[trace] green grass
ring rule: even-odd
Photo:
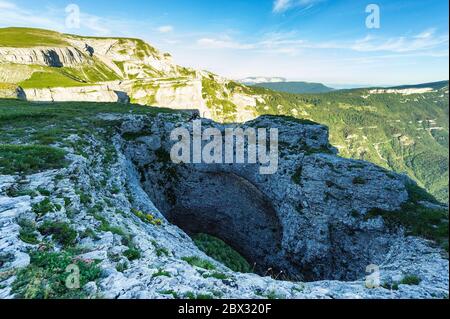
[[[7,47],[32,47],[41,46],[60,47],[67,46],[70,44],[64,40],[62,34],[52,31],[40,29],[11,27],[12,28],[0,28],[0,46]]]
[[[190,256],[192,257],[186,257],[180,258],[185,261],[192,266],[202,268],[208,270],[214,270],[216,267],[210,262],[199,257],[195,256]]]
[[[301,183],[302,167],[303,166],[299,166],[294,172],[294,173],[291,178],[294,183],[298,185],[302,184]]]
[[[52,169],[64,168],[68,163],[65,159],[65,151],[48,145],[57,145],[73,147],[76,153],[81,155],[88,143],[68,143],[64,138],[74,134],[83,138],[93,134],[98,138],[104,140],[106,146],[110,141],[110,137],[115,131],[114,121],[102,121],[95,117],[100,113],[123,114],[128,113],[154,115],[160,113],[175,112],[167,109],[133,105],[127,105],[115,103],[84,103],[80,102],[60,103],[34,103],[17,100],[0,100],[0,158],[0,174],[8,175],[13,174],[32,174]]]
[[[80,86],[91,85],[91,84],[79,81],[78,81],[59,72],[45,72],[37,71],[39,72],[34,72],[30,78],[24,81],[19,83],[20,86],[25,89],[30,88],[39,88],[62,87],[76,87]]]
[[[0,174],[31,174],[47,170],[63,168],[66,164],[65,157],[65,152],[59,149],[47,146],[39,145],[4,145],[0,144]]]
[[[4,83],[0,82],[0,90],[13,90],[17,89],[17,85],[9,83]]]
[[[32,252],[30,265],[18,272],[15,280],[12,286],[12,290],[16,298],[25,299],[78,299],[88,297],[82,288],[87,282],[95,281],[100,278],[101,272],[100,268],[94,263],[89,263],[76,258],[68,252],[63,252],[59,253],[53,252]],[[66,285],[66,281],[70,273],[66,271],[67,267],[72,264],[78,266],[80,271],[80,289],[69,289]]]
[[[243,273],[252,272],[251,267],[247,261],[237,252],[221,240],[212,236],[205,234],[198,234],[192,237],[195,243],[204,253],[218,261],[234,271]]]
[[[366,215],[366,219],[370,219],[376,217],[381,216],[391,229],[402,227],[406,229],[407,234],[425,238],[433,241],[448,251],[449,235],[449,213],[448,209],[428,208],[419,204],[420,201],[431,200],[430,195],[416,185],[411,185],[408,187],[409,201],[403,205],[399,211],[391,212],[378,209],[373,209]]]

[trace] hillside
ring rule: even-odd
[[[2,28],[0,32],[0,84],[20,86],[24,91],[16,96],[32,101],[79,101],[102,102],[130,101],[134,103],[179,109],[198,109],[204,117],[212,117],[224,121],[241,121],[255,117],[252,111],[258,97],[246,94],[244,87],[206,71],[197,71],[179,66],[174,63],[170,54],[162,53],[140,39],[84,37],[75,35],[61,34],[53,31],[25,28]],[[12,96],[16,90],[2,91],[0,96]]]
[[[412,86],[347,90],[313,94],[289,94],[261,88],[242,85],[206,71],[198,71],[175,65],[169,53],[162,53],[140,39],[86,37],[62,34],[45,30],[21,28],[0,28],[0,98],[17,98],[35,101],[128,102],[175,109],[198,109],[202,116],[221,122],[245,122],[263,114],[276,114],[308,119],[328,126],[331,133],[331,141],[345,157],[367,160],[398,172],[404,172],[442,201],[448,202],[449,125],[448,120],[448,81]],[[275,83],[269,85],[286,85],[286,83]]]
[[[255,87],[259,87],[268,89],[279,92],[290,93],[294,94],[315,93],[325,93],[333,91],[334,89],[328,87],[320,83],[298,82],[276,82],[272,83],[259,83],[254,85]]]
[[[309,119],[327,125],[330,129],[330,141],[337,148],[342,156],[366,160],[398,172],[404,172],[425,187],[440,200],[448,203],[449,126],[448,81],[439,84],[421,85],[420,89],[431,88],[424,93],[391,93],[370,89],[360,89],[339,91],[323,94],[312,94],[298,95],[283,93],[274,93],[268,90],[254,88],[255,93],[262,95],[268,103],[258,106],[258,114],[280,114]]]

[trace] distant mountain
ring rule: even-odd
[[[236,81],[242,84],[249,85],[253,85],[263,83],[277,83],[284,82],[288,81],[284,78],[280,77],[249,77]]]
[[[320,83],[298,82],[278,82],[276,83],[258,83],[253,86],[269,89],[275,91],[287,93],[297,94],[312,93],[325,93],[330,92],[335,90]]]
[[[429,88],[435,90],[439,90],[449,86],[449,81],[447,80],[445,81],[433,82],[420,84],[410,85],[406,85],[391,87],[388,89],[396,89],[400,90],[407,89],[420,89]]]

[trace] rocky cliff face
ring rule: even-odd
[[[0,63],[9,63],[55,67],[64,67],[78,66],[88,61],[85,56],[79,49],[72,47],[59,48],[57,47],[52,48],[50,47],[22,48],[5,48],[0,47]]]
[[[406,236],[403,227],[391,229],[381,216],[373,216],[373,211],[383,211],[392,216],[403,213],[398,209],[413,199],[407,186],[412,182],[407,178],[387,171],[369,163],[339,158],[328,142],[328,129],[313,123],[302,123],[283,118],[263,117],[246,124],[247,127],[275,127],[279,129],[281,154],[279,171],[271,177],[258,174],[258,166],[245,164],[221,165],[190,164],[176,165],[167,159],[170,131],[175,127],[191,128],[192,115],[183,113],[148,115],[102,113],[95,116],[95,123],[105,123],[93,129],[88,138],[82,139],[75,134],[68,136],[64,143],[70,165],[66,168],[25,176],[0,176],[0,272],[0,296],[6,298],[23,291],[27,284],[17,279],[15,270],[31,265],[30,271],[36,266],[28,254],[40,246],[24,237],[23,230],[28,221],[41,230],[45,223],[64,222],[77,234],[70,243],[76,246],[77,260],[88,262],[98,261],[102,272],[100,278],[83,284],[83,293],[89,297],[120,298],[167,298],[197,296],[228,298],[444,298],[448,295],[448,262],[443,251],[431,242],[415,236]],[[221,238],[255,265],[256,274],[243,274],[234,272],[200,252],[187,235],[198,232],[205,232]],[[374,268],[365,268],[372,264],[378,265],[380,279],[375,288],[368,288],[364,279]],[[42,232],[37,239],[48,241],[64,251],[60,238]],[[228,127],[204,120],[204,128],[215,127],[222,131]],[[46,190],[33,197],[20,192],[24,189]],[[55,206],[43,214],[43,201]],[[413,286],[404,279],[412,276],[419,279]],[[130,255],[130,246],[140,254]],[[31,289],[25,292],[31,295],[40,289]]]
[[[32,87],[26,96],[33,101],[91,101],[108,102],[115,101],[107,87],[101,84],[94,74],[101,73],[103,81],[120,79],[124,81],[117,90],[125,92],[134,103],[170,108],[199,110],[203,116],[221,121],[243,121],[255,118],[256,101],[261,98],[247,92],[230,90],[228,86],[238,87],[239,85],[207,72],[194,70],[175,65],[170,54],[161,52],[139,39],[115,38],[94,38],[60,34],[60,41],[69,45],[58,47],[45,46],[26,48],[0,48],[0,81],[19,84],[32,77],[33,73],[41,71],[38,67],[49,67],[44,71],[51,73],[57,69],[68,68],[62,74],[72,80],[80,81],[80,86],[95,85],[97,93],[93,93],[88,97],[84,94],[85,88],[76,89],[64,87],[63,83],[51,83],[45,89]],[[105,88],[104,92],[98,91]]]
[[[176,165],[161,161],[153,151],[144,151],[159,146],[169,154],[171,143],[162,141],[162,136],[170,136],[170,131],[178,124],[171,121],[156,122],[149,128],[149,132],[163,132],[160,136],[146,138],[142,137],[127,145],[125,153],[139,169],[143,186],[155,204],[169,220],[190,233],[208,233],[224,239],[255,264],[260,273],[272,269],[302,280],[355,280],[364,276],[365,268],[370,264],[381,264],[398,237],[388,232],[379,220],[364,221],[364,217],[373,209],[396,211],[408,200],[404,177],[392,175],[384,170],[369,163],[343,159],[336,156],[328,141],[328,131],[321,125],[305,125],[269,117],[263,117],[248,123],[244,127],[257,127],[278,128],[282,147],[282,159],[277,174],[265,176],[259,175],[259,165],[218,164]],[[140,129],[145,136],[145,123],[134,122],[132,126],[125,122],[125,127],[133,130]],[[211,123],[210,125],[224,131],[226,127]],[[187,128],[193,123],[185,123]],[[360,178],[361,182],[355,185]]]
[[[18,97],[29,101],[48,102],[68,102],[72,101],[89,102],[102,102],[117,103],[115,102],[126,103],[130,102],[127,94],[119,89],[116,83],[111,83],[109,84],[105,84],[92,86],[88,86],[64,88],[29,89],[24,89]]]

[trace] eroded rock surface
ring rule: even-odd
[[[188,165],[174,165],[165,157],[172,143],[169,139],[172,128],[180,126],[191,127],[190,114],[128,115],[103,114],[98,116],[102,121],[110,121],[115,133],[105,141],[94,135],[83,142],[83,155],[76,155],[74,149],[66,148],[71,165],[67,168],[28,176],[0,176],[0,243],[2,262],[0,266],[0,297],[14,297],[15,271],[29,264],[28,249],[35,250],[39,247],[19,240],[18,218],[36,220],[39,226],[45,221],[63,220],[77,231],[77,248],[81,250],[79,258],[98,260],[103,274],[96,282],[89,282],[83,288],[90,297],[117,298],[169,298],[205,295],[220,298],[448,298],[448,258],[443,250],[424,239],[405,236],[401,229],[395,231],[388,229],[382,218],[364,218],[374,208],[395,212],[410,199],[406,187],[409,180],[368,163],[340,158],[329,144],[327,129],[320,125],[264,116],[244,125],[258,127],[278,127],[281,153],[279,171],[273,175],[260,176],[257,165]],[[222,239],[256,265],[257,274],[243,274],[233,272],[199,251],[187,234],[199,231],[209,233]],[[59,205],[60,209],[38,218],[31,207],[46,198]],[[49,191],[50,195],[12,197],[8,194],[18,185],[33,189],[43,188]],[[372,289],[365,287],[366,267],[372,263],[379,267],[380,285]],[[140,258],[127,260],[123,253],[128,249],[123,240],[124,233],[132,235],[132,243],[140,252]],[[185,261],[194,256],[213,264],[215,269],[205,269]],[[421,279],[417,285],[401,284],[405,275],[413,275]],[[112,141],[115,146],[115,156],[106,160],[107,150]],[[138,211],[151,214],[153,223],[139,217]],[[65,249],[49,236],[39,237],[54,242],[56,251]],[[226,126],[204,121],[205,127],[213,126],[223,130]],[[67,138],[76,144],[81,142],[78,136],[74,135]],[[91,236],[80,236],[89,229],[95,233]],[[70,199],[70,205],[64,205],[64,197]],[[395,289],[390,289],[393,283],[399,283]]]

